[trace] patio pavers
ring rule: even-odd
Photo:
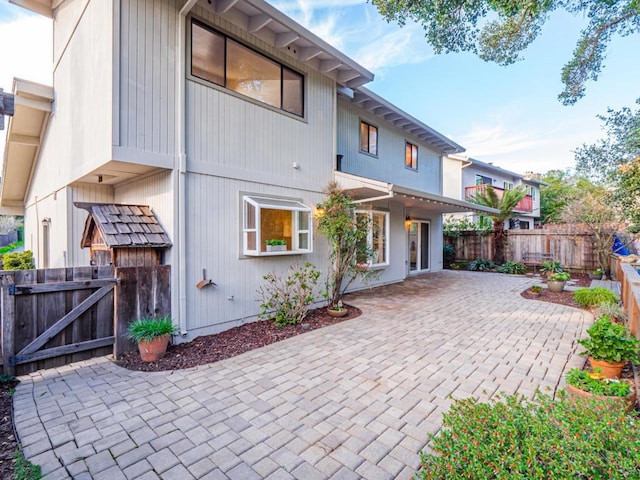
[[[288,339],[214,364],[181,371],[151,373],[126,371],[103,357],[23,376],[14,398],[16,428],[27,458],[42,467],[47,479],[83,478],[104,479],[241,479],[410,478],[419,465],[418,452],[425,447],[428,433],[436,433],[452,397],[476,396],[485,399],[501,391],[531,395],[538,388],[554,391],[562,384],[562,372],[583,362],[575,353],[575,341],[594,319],[589,313],[554,304],[524,299],[518,294],[534,281],[523,276],[446,271],[414,277],[402,283],[368,290],[348,296],[346,301],[363,309],[362,317]]]

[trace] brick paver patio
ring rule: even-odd
[[[448,271],[415,277],[403,283],[354,294],[346,300],[364,310],[359,318],[283,341],[218,363],[189,370],[154,373],[133,372],[120,368],[104,357],[22,377],[14,399],[16,427],[27,458],[41,466],[48,479],[243,479],[409,479],[419,465],[418,451],[424,448],[428,433],[438,431],[442,415],[453,397],[477,396],[486,398],[500,391],[531,394],[538,388],[556,390],[564,370],[583,362],[575,353],[575,341],[593,319],[588,313],[553,304],[522,299],[518,293],[533,282],[525,277]]]

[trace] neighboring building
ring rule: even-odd
[[[499,196],[506,190],[510,190],[520,185],[524,185],[528,194],[519,202],[514,211],[514,215],[505,223],[505,229],[533,229],[540,221],[540,186],[547,184],[536,178],[530,172],[524,175],[518,174],[484,162],[458,155],[450,155],[444,160],[445,174],[444,195],[469,201],[477,193],[490,184]],[[477,221],[477,215],[471,215],[472,221]]]
[[[442,269],[442,212],[490,210],[442,196],[443,155],[463,152],[462,148],[361,86],[373,80],[373,74],[262,0],[125,0],[110,2],[14,0],[17,4],[54,18],[54,89],[20,80],[15,82],[16,112],[9,125],[0,206],[25,215],[25,247],[34,251],[38,267],[89,265],[89,249],[80,248],[88,212],[108,211],[90,204],[148,205],[173,245],[163,253],[163,261],[172,266],[172,308],[184,339],[220,331],[257,318],[256,292],[266,272],[283,271],[293,262],[310,261],[322,269],[327,263],[327,243],[314,230],[314,205],[324,200],[323,189],[333,178],[352,193],[375,226],[369,240],[378,254],[371,267],[382,269],[378,284],[402,281],[410,272]],[[276,238],[286,240],[285,252],[268,251],[264,241]],[[198,290],[203,271],[218,286]]]

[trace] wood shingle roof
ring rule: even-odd
[[[127,248],[146,247],[157,248],[168,247],[172,245],[168,235],[152,211],[149,206],[87,203],[75,202],[74,205],[89,212],[85,225],[81,242],[82,248],[91,246],[94,231],[96,227],[106,246],[110,248],[127,247]]]

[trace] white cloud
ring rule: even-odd
[[[52,21],[44,17],[28,13],[17,7],[9,6],[5,8],[16,8],[16,14],[5,21],[0,19],[0,45],[2,45],[2,59],[0,63],[0,85],[6,93],[12,91],[14,77],[51,85],[52,81]],[[6,132],[0,130],[0,152],[4,155]],[[5,130],[8,122],[8,117],[5,117]]]

